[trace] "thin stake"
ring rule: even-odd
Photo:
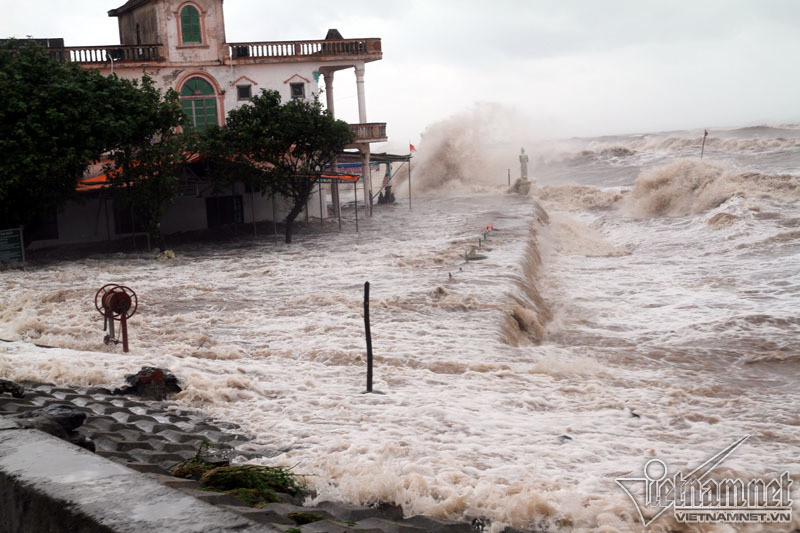
[[[366,337],[367,357],[367,377],[366,392],[372,392],[373,372],[373,357],[371,336],[369,314],[369,290],[370,284],[367,280],[364,285],[364,316]]]
[[[704,130],[704,134],[702,146],[701,151],[701,161],[703,158],[704,151],[704,147],[706,140],[707,135],[708,137],[708,130]]]
[[[511,186],[511,182],[510,169],[506,169],[508,170],[508,184],[509,188]]]

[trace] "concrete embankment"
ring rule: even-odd
[[[25,398],[14,398],[0,393],[0,533],[185,533],[318,532],[371,531],[376,533],[469,532],[483,530],[483,523],[471,524],[421,516],[405,518],[399,505],[381,504],[365,507],[323,501],[310,508],[297,497],[255,508],[230,494],[204,491],[198,481],[169,476],[169,469],[177,463],[194,455],[204,440],[228,455],[252,455],[257,452],[236,449],[247,442],[246,436],[236,432],[235,426],[206,419],[196,412],[180,409],[169,402],[148,401],[116,396],[106,389],[72,389],[43,384],[25,384]],[[68,406],[86,413],[86,422],[77,431],[97,449],[95,453],[35,429],[23,427],[25,421],[14,417],[33,410],[59,405]],[[266,449],[256,455],[270,455]]]

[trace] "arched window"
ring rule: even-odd
[[[182,43],[202,43],[201,31],[200,14],[195,6],[187,5],[180,12],[180,16],[182,36]]]
[[[216,98],[214,90],[211,84],[202,78],[198,77],[192,77],[183,86],[180,92],[180,97],[184,111],[188,116],[192,124],[199,130],[205,130],[208,126],[218,124],[216,106]]]

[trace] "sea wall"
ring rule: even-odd
[[[0,531],[7,533],[35,533],[68,531],[78,533],[131,533],[144,531],[177,533],[200,532],[227,532],[248,533],[273,530],[255,524],[237,514],[220,509],[161,484],[149,477],[37,430],[23,429],[7,418],[0,418]]]

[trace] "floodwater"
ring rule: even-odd
[[[280,452],[261,462],[294,466],[324,498],[360,503],[394,501],[409,515],[423,513],[456,518],[488,516],[495,532],[507,525],[556,531],[641,531],[636,510],[614,479],[641,476],[644,463],[657,457],[674,471],[689,471],[744,435],[751,437],[715,471],[715,476],[750,478],[800,474],[800,181],[800,129],[766,128],[723,131],[707,145],[703,162],[696,158],[696,132],[578,140],[532,149],[532,173],[539,181],[528,198],[506,194],[497,185],[478,184],[464,168],[457,187],[421,166],[416,172],[427,196],[380,208],[355,231],[351,210],[340,233],[331,221],[324,231],[301,234],[292,245],[275,244],[271,237],[182,247],[171,262],[140,255],[100,256],[0,273],[0,337],[17,342],[0,344],[0,374],[13,379],[33,379],[67,385],[117,385],[143,365],[166,366],[183,380],[178,402],[240,425],[255,437],[254,447]],[[92,303],[96,289],[107,283],[122,283],[137,291],[140,308],[129,324],[131,352],[103,345],[102,319]],[[789,531],[800,526],[800,508],[795,504],[792,524],[717,524],[694,526],[678,523],[670,511],[653,524],[650,531]],[[370,317],[375,357],[375,394],[365,394],[363,283],[371,283]],[[464,260],[490,223],[494,229],[478,251],[483,260]],[[58,346],[52,351],[30,343]]]

